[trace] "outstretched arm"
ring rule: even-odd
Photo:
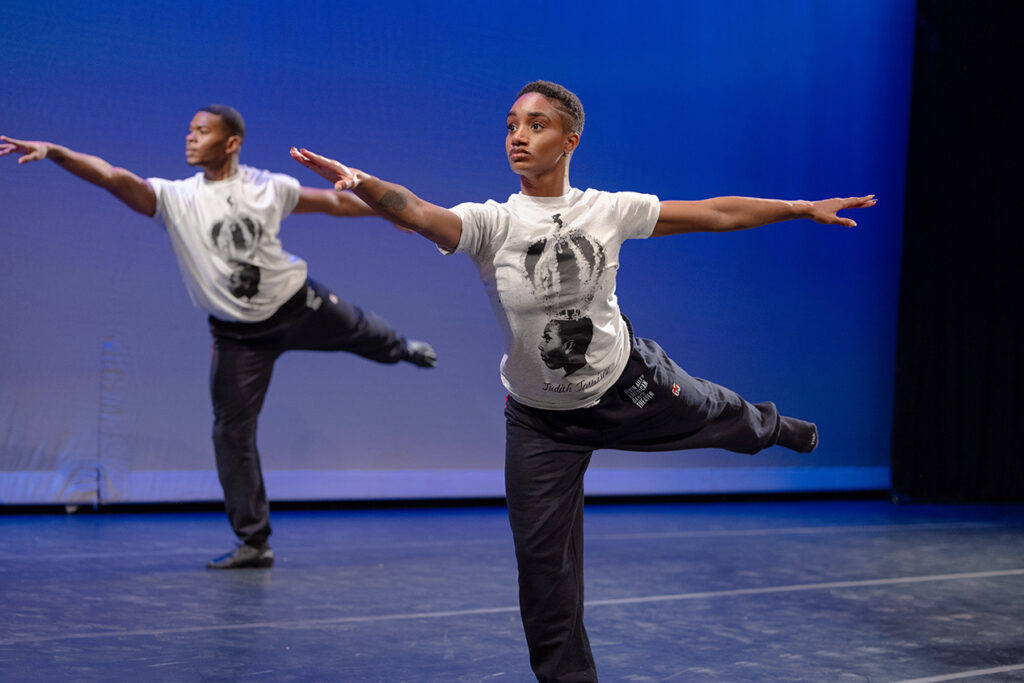
[[[854,220],[836,215],[840,210],[875,206],[876,200],[874,194],[862,197],[838,198],[815,201],[790,201],[741,197],[720,197],[698,201],[662,201],[658,220],[652,235],[659,236],[693,232],[715,232],[741,230],[793,219],[806,218],[819,223],[855,227]]]
[[[303,186],[300,190],[299,201],[291,213],[323,213],[331,216],[342,217],[375,216],[376,214],[367,204],[350,192],[338,192],[334,190],[307,187]]]
[[[416,232],[434,242],[443,249],[455,250],[461,237],[462,225],[461,218],[455,213],[421,199],[403,186],[383,181],[375,177],[304,149],[293,148],[289,152],[294,159],[333,184],[336,192],[350,190],[362,200],[376,213],[400,227]]]
[[[153,216],[156,211],[156,195],[151,185],[145,180],[126,169],[115,167],[99,157],[80,153],[52,143],[40,141],[24,141],[0,135],[0,157],[14,153],[19,155],[18,164],[49,158],[66,170],[76,176],[107,190],[133,210],[148,216]]]

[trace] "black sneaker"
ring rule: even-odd
[[[273,566],[274,554],[270,547],[265,545],[260,549],[243,543],[229,553],[213,559],[206,564],[206,569],[233,569],[256,568],[269,568]]]
[[[404,360],[419,367],[430,368],[436,367],[437,361],[436,353],[430,344],[422,341],[411,340],[407,342],[406,347]]]

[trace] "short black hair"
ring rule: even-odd
[[[539,80],[527,84],[518,92],[517,99],[527,93],[536,92],[551,100],[560,113],[563,120],[564,127],[572,133],[581,134],[584,126],[584,112],[582,104],[577,96],[572,92],[560,85],[549,81]]]
[[[243,142],[245,137],[245,123],[243,118],[239,112],[233,108],[226,105],[212,104],[201,108],[199,111],[204,111],[219,116],[222,120],[227,128],[230,135],[237,135]]]

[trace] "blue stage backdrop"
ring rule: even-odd
[[[575,2],[499,3],[154,2],[4,2],[0,134],[57,141],[147,176],[185,177],[184,138],[192,114],[205,103],[233,104],[248,120],[242,162],[292,174],[310,186],[326,185],[287,156],[289,145],[306,146],[406,186],[440,205],[507,197],[519,187],[503,156],[504,118],[519,86],[538,77],[561,82],[580,95],[588,118],[571,174],[574,186],[650,192],[674,200],[737,194],[795,199],[877,193],[881,201],[850,230],[797,221],[739,233],[631,241],[623,248],[618,295],[638,334],[657,339],[684,368],[820,424],[821,448],[808,457],[775,448],[754,457],[715,451],[658,454],[598,453],[587,478],[589,495],[870,489],[888,487],[896,303],[914,8],[910,1]],[[157,225],[49,162],[21,165],[0,158],[0,283],[0,503],[217,500],[207,382],[210,345],[204,314],[191,306],[165,235]],[[261,420],[260,448],[272,500],[495,496],[502,493],[504,394],[498,376],[502,339],[475,271],[465,256],[441,256],[430,243],[371,218],[346,220],[303,215],[287,218],[281,231],[286,249],[308,260],[311,274],[354,303],[378,312],[408,335],[433,341],[441,358],[438,370],[378,365],[344,354],[291,353],[280,359]]]

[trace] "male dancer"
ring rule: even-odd
[[[374,215],[363,202],[348,193],[302,187],[294,178],[238,164],[245,128],[241,114],[228,106],[211,105],[194,114],[186,140],[186,162],[202,171],[185,180],[145,179],[94,156],[83,154],[49,142],[18,140],[0,135],[0,156],[17,152],[19,164],[49,158],[69,172],[110,192],[133,210],[156,219],[166,230],[194,305],[207,311],[213,340],[211,391],[214,415],[213,436],[218,474],[224,493],[227,516],[240,542],[233,550],[205,565],[212,569],[264,568],[273,566],[274,554],[267,541],[270,534],[269,511],[257,448],[257,422],[276,359],[287,350],[348,351],[381,363],[409,362],[420,367],[435,367],[435,351],[425,342],[407,341],[378,316],[347,303],[321,284],[307,278],[307,264],[284,251],[279,240],[280,221],[290,213],[317,212],[339,217]]]
[[[450,210],[425,202],[407,189],[308,151],[292,149],[292,157],[334,184],[337,191],[351,190],[380,215],[435,242],[445,252],[465,252],[479,268],[507,336],[500,374],[509,393],[506,408],[506,493],[519,571],[520,607],[534,673],[540,681],[594,681],[597,675],[583,623],[582,544],[583,477],[593,451],[599,448],[645,451],[714,447],[750,454],[775,444],[806,453],[817,446],[817,428],[811,423],[780,415],[772,403],[750,404],[729,389],[687,375],[655,342],[635,337],[619,310],[614,290],[619,248],[625,239],[704,231],[732,231],[797,218],[853,227],[853,220],[836,216],[838,210],[874,206],[874,196],[808,202],[726,197],[697,201],[660,201],[652,195],[575,190],[568,181],[569,161],[583,130],[584,114],[578,97],[559,85],[539,80],[522,88],[507,117],[506,153],[512,170],[520,176],[521,191],[504,202],[463,203]],[[554,330],[587,319],[576,335],[588,345],[574,343],[553,363]]]

